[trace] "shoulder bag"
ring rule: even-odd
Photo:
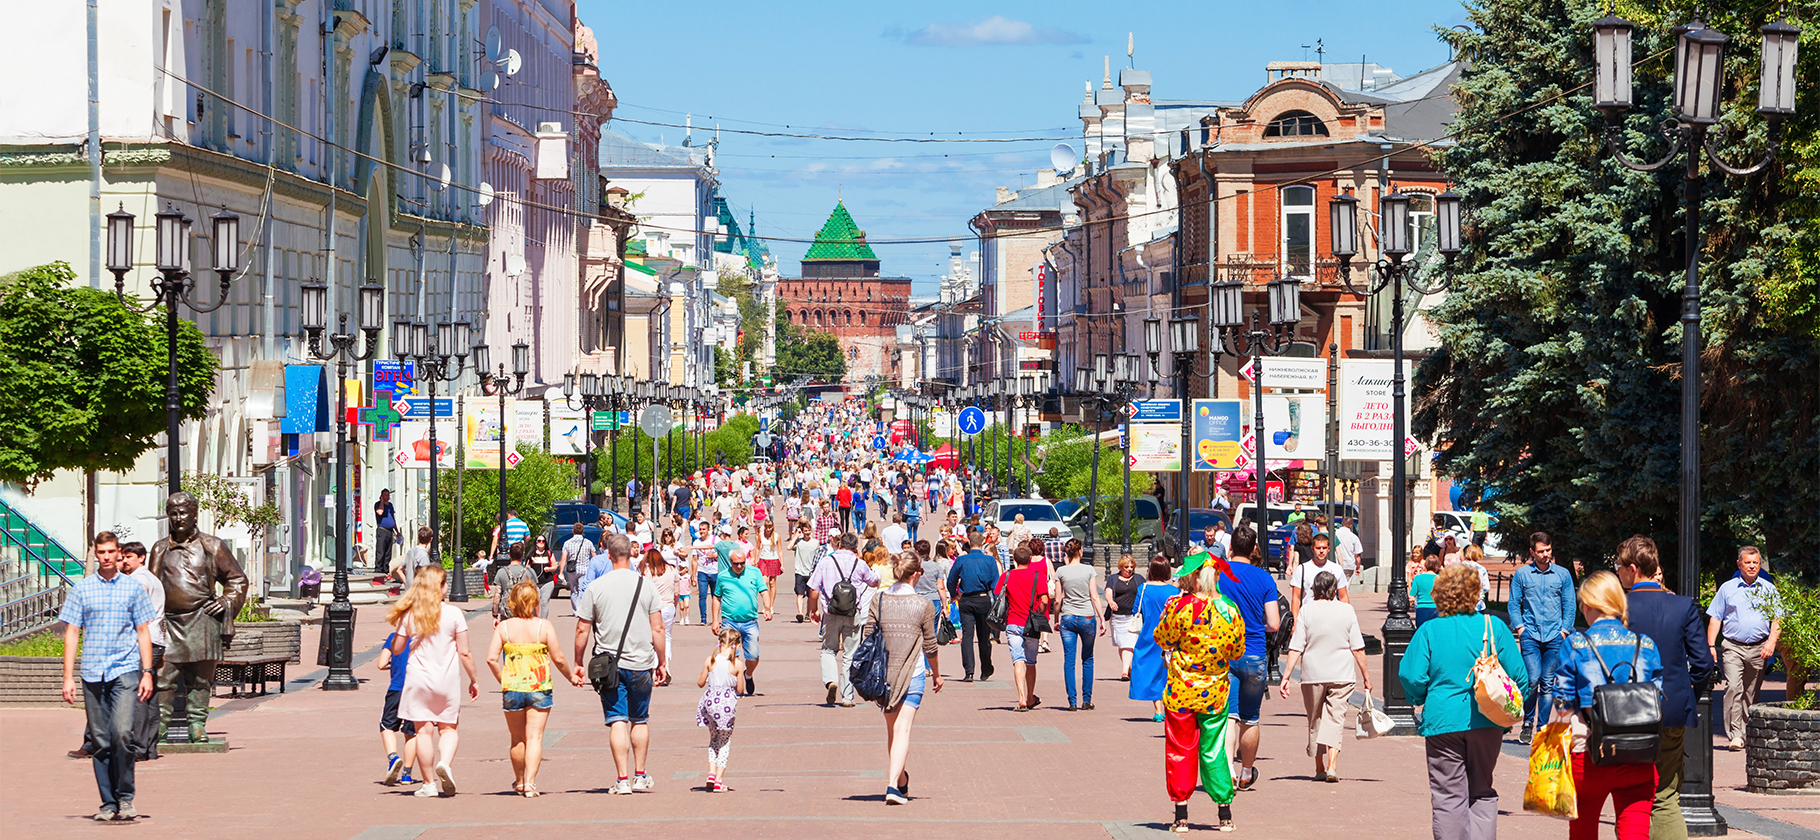
[[[617,693],[619,686],[619,662],[624,648],[630,625],[637,612],[644,576],[639,575],[618,645],[611,655],[596,651],[589,663],[588,676],[596,692],[602,696]]]
[[[1595,765],[1655,764],[1659,753],[1662,723],[1662,694],[1656,683],[1640,681],[1637,677],[1642,636],[1638,635],[1633,650],[1632,669],[1626,682],[1612,682],[1613,674],[1589,637],[1589,647],[1600,665],[1607,682],[1595,688],[1587,716],[1587,752]]]
[[[1008,623],[1009,610],[1008,589],[1008,579],[1001,577],[999,586],[995,587],[991,600],[987,620],[995,632],[1002,632]]]
[[[856,694],[868,701],[884,703],[890,692],[888,678],[888,655],[882,630],[882,614],[885,594],[881,592],[875,599],[872,610],[871,626],[854,651],[849,669],[849,677]]]
[[[1486,615],[1482,650],[1473,668],[1474,693],[1478,709],[1486,718],[1499,727],[1508,728],[1523,719],[1523,700],[1521,691],[1504,670],[1497,657],[1491,617]]]
[[[1030,604],[1024,627],[1024,634],[1026,638],[1044,633],[1053,632],[1047,611],[1038,611],[1038,576],[1035,567],[1025,567],[1030,569],[1032,580]]]

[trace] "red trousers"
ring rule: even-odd
[[[1572,767],[1576,790],[1578,817],[1570,821],[1569,840],[1593,840],[1597,837],[1601,813],[1608,795],[1612,798],[1616,817],[1616,837],[1620,840],[1648,840],[1656,778],[1656,766],[1652,764],[1597,766],[1585,760],[1585,753],[1574,753]]]

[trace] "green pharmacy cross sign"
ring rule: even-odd
[[[362,407],[357,410],[356,422],[361,425],[373,426],[372,441],[390,442],[392,438],[392,430],[404,421],[404,415],[392,406],[392,394],[388,392],[378,392],[375,396],[375,407]]]

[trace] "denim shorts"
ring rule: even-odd
[[[633,670],[618,668],[619,684],[616,692],[600,695],[605,721],[609,726],[617,722],[628,722],[632,724],[644,724],[648,722],[650,701],[655,673],[651,670]]]
[[[926,671],[920,668],[911,681],[906,694],[901,705],[919,709],[926,685]]]
[[[735,621],[723,619],[723,627],[737,630],[741,636],[741,647],[742,657],[748,662],[758,660],[760,656],[759,637],[759,629],[757,620],[741,621]]]
[[[1005,635],[1011,651],[1013,663],[1035,664],[1040,647],[1040,639],[1036,637],[1026,638],[1023,634],[1023,625],[1007,625],[1005,629]]]
[[[1249,655],[1230,661],[1229,674],[1230,683],[1228,715],[1237,719],[1244,725],[1257,725],[1261,716],[1261,706],[1266,688],[1267,661],[1263,655]]]
[[[543,710],[547,710],[553,706],[553,691],[549,690],[528,692],[503,691],[503,709],[507,712],[521,711],[533,708]]]

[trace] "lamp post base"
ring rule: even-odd
[[[1728,824],[1716,810],[1712,787],[1713,724],[1712,709],[1712,691],[1702,688],[1696,698],[1698,723],[1687,730],[1683,745],[1683,765],[1680,803],[1688,835],[1702,837],[1723,836],[1728,834]]]
[[[1382,680],[1385,700],[1385,712],[1393,722],[1392,730],[1385,734],[1393,736],[1414,736],[1419,734],[1413,706],[1406,700],[1398,674],[1401,663],[1415,630],[1414,621],[1406,615],[1393,614],[1387,618],[1381,630],[1384,643],[1384,651]]]
[[[326,607],[323,631],[327,636],[326,642],[328,657],[329,674],[322,684],[322,690],[338,691],[357,690],[360,685],[352,673],[352,640],[355,612],[352,603],[346,600],[344,593],[338,593],[338,597]]]

